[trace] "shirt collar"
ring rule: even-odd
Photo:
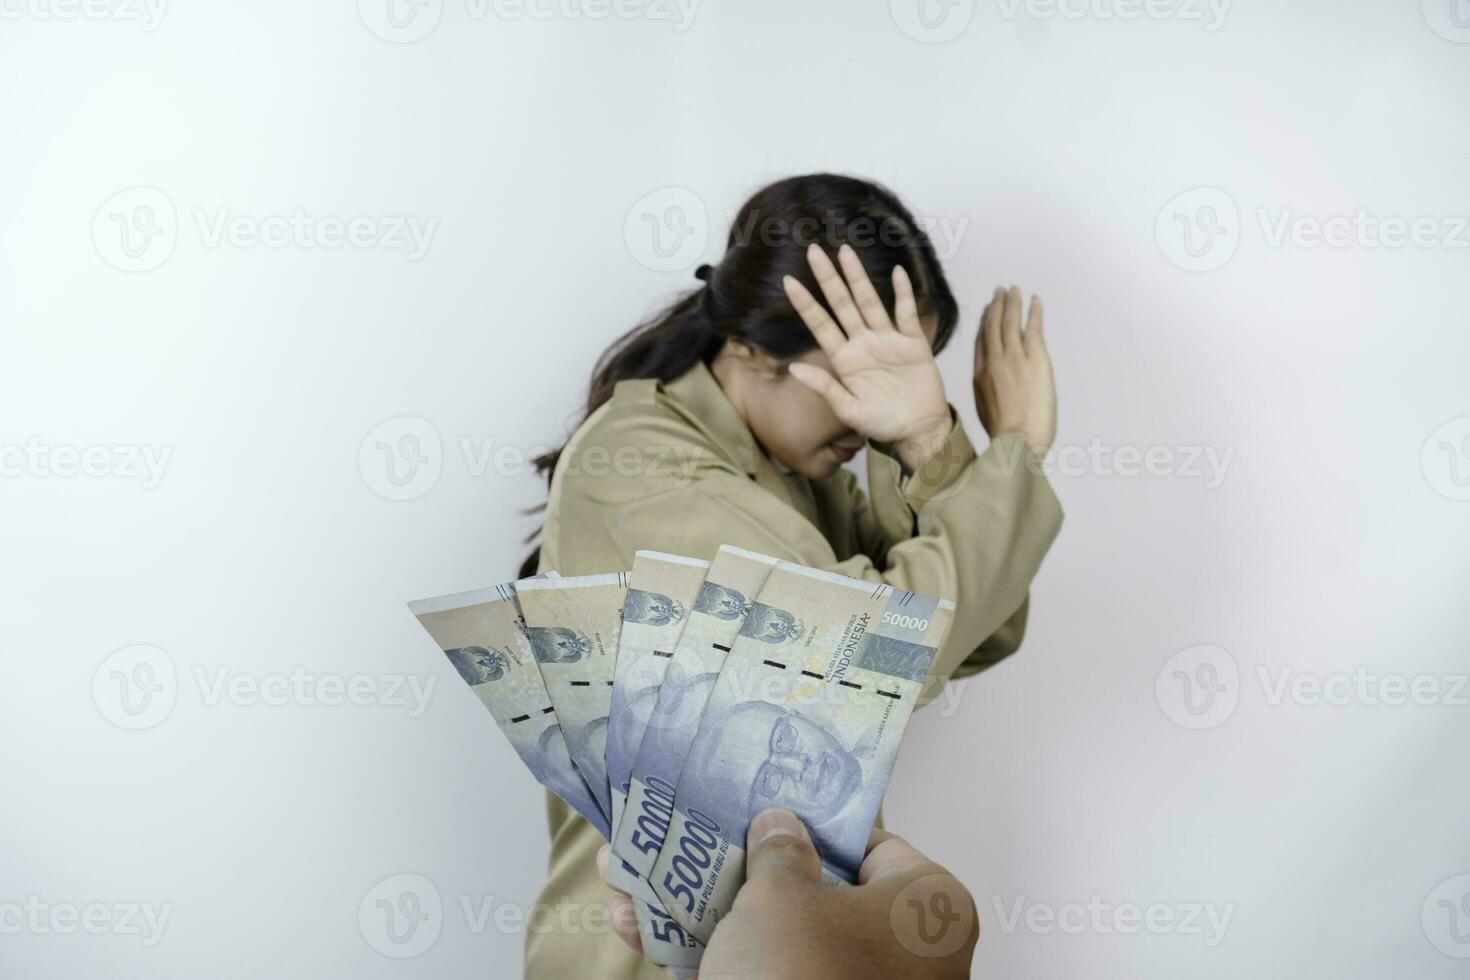
[[[724,392],[718,381],[703,361],[697,361],[693,367],[671,382],[664,383],[660,386],[695,421],[703,428],[721,450],[728,454],[749,476],[757,476],[761,451],[750,429]]]

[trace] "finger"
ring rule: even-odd
[[[598,851],[595,858],[597,870],[602,881],[611,887],[608,881],[608,869],[610,861],[610,844],[604,844]]]
[[[1004,291],[998,287],[990,305],[986,309],[982,330],[984,337],[984,355],[986,360],[992,362],[999,360],[1002,353],[1001,322],[1004,306]]]
[[[838,258],[855,302],[865,325],[874,330],[893,330],[894,326],[882,301],[854,249],[845,242],[839,249]]]
[[[1006,294],[1002,324],[1003,346],[1006,352],[1019,355],[1024,351],[1020,334],[1021,315],[1023,304],[1021,293],[1017,287],[1012,286]]]
[[[1044,332],[1044,309],[1040,297],[1033,294],[1031,298],[1025,334],[1026,353],[1033,356],[1044,354],[1046,350]]]
[[[821,865],[809,833],[798,817],[786,810],[774,808],[762,811],[752,822],[748,831],[746,863],[747,882],[766,876],[783,875],[815,883],[821,879]]]
[[[818,284],[838,322],[850,338],[868,329],[837,269],[819,245],[814,243],[808,247],[807,257]]]
[[[886,878],[911,872],[919,868],[934,865],[932,861],[901,837],[890,835],[870,850],[859,869],[858,884],[863,885]]]
[[[789,275],[782,279],[787,297],[829,358],[835,356],[837,350],[847,341],[847,337],[800,281]]]
[[[911,281],[903,265],[895,265],[892,275],[892,281],[895,297],[895,318],[899,332],[923,338],[925,336],[919,318]]]
[[[992,301],[982,311],[974,341],[974,375],[979,378],[986,358],[988,342],[986,324],[991,315]]]
[[[870,835],[865,850],[865,857],[877,846],[883,842],[896,836],[889,832],[880,828],[875,827],[870,831]]]
[[[792,362],[788,367],[789,371],[801,383],[824,397],[840,420],[849,425],[856,416],[858,401],[832,374],[823,368],[803,362]]]
[[[991,407],[996,403],[996,397],[993,377],[986,371],[980,377],[981,397],[977,412],[987,433],[995,432],[992,423],[995,417]]]
[[[608,907],[611,927],[617,936],[636,953],[642,953],[643,949],[637,923],[634,901],[626,894],[616,891],[608,901]]]

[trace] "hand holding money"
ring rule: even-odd
[[[489,711],[536,778],[578,810],[611,843],[604,876],[631,900],[643,953],[652,961],[690,973],[700,965],[707,944],[744,891],[750,823],[764,808],[785,807],[806,823],[816,876],[831,886],[859,884],[868,841],[904,731],[954,608],[953,602],[771,558],[726,545],[710,560],[639,550],[631,571],[582,576],[543,575],[487,590],[421,600],[410,607]]]
[[[725,980],[883,980],[894,977],[940,980],[967,977],[979,932],[977,915],[971,894],[959,880],[901,838],[881,830],[872,830],[856,887],[837,887],[821,882],[820,861],[807,828],[788,810],[767,810],[752,822],[746,841],[746,880],[732,909],[715,930],[699,968],[703,976]],[[631,899],[615,889],[609,904],[614,931],[636,951],[643,951],[637,929],[631,924]]]

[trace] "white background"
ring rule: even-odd
[[[1447,2],[1266,2],[1155,4],[1129,20],[1098,4],[934,3],[925,29],[909,3],[703,2],[692,12],[635,3],[603,19],[575,6],[500,9],[431,2],[393,31],[380,3],[169,3],[155,22],[107,5],[71,18],[42,0],[5,0],[0,21],[0,538],[0,974],[18,977],[479,977],[517,974],[523,934],[467,922],[460,903],[525,906],[539,889],[547,850],[540,792],[403,603],[512,578],[543,484],[512,456],[564,437],[597,352],[719,256],[729,213],[769,179],[826,169],[883,180],[926,220],[960,234],[945,264],[963,307],[963,331],[943,360],[950,392],[979,440],[965,369],[975,318],[993,286],[1014,281],[1045,296],[1071,473],[1053,476],[1068,518],[1035,586],[1032,625],[1021,653],[915,719],[889,798],[886,819],[970,884],[985,922],[976,975],[1016,978],[1462,977],[1470,947],[1467,739],[1466,673],[1470,463],[1470,233],[1454,221],[1468,212],[1470,41]],[[357,921],[379,881],[422,874],[443,898],[438,938],[414,961],[380,956]],[[172,906],[163,936],[70,934],[3,912],[33,899],[50,907]],[[1430,218],[1433,244],[1274,240],[1278,222]],[[221,218],[247,229],[300,210],[304,222],[369,218],[368,245],[326,248],[298,233],[269,246],[211,232]],[[1109,916],[1048,927],[1047,913],[1090,902],[1168,907],[1177,928],[1127,934]],[[118,677],[146,680],[153,667],[158,718],[120,714]],[[1128,476],[1093,460],[1166,446],[1171,472]],[[218,680],[269,684],[299,668],[306,680],[275,705],[243,688],[214,697]],[[1385,675],[1436,688],[1439,703],[1374,704]],[[430,461],[395,488],[377,443],[413,448]],[[393,246],[391,215],[434,223],[423,255]],[[1344,678],[1333,705],[1277,688],[1301,676]],[[375,704],[320,704],[321,687],[357,675]],[[1202,233],[1221,194],[1225,197],[1214,247],[1191,259],[1180,221]],[[1223,936],[1178,924],[1192,903],[1231,916]],[[667,261],[654,248],[646,219],[689,230]],[[161,232],[127,256],[118,220],[147,219]],[[437,683],[422,715],[388,684]],[[156,480],[125,459],[133,451],[169,454]],[[1186,456],[1208,450],[1230,461],[1217,480]],[[94,474],[59,475],[91,446]]]

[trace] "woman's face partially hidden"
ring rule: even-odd
[[[763,351],[729,340],[710,366],[725,392],[766,453],[790,469],[814,481],[831,475],[865,446],[866,438],[838,419],[823,397],[793,377],[782,362]],[[831,361],[819,347],[793,360],[818,366],[833,374]],[[933,316],[923,318],[922,327],[932,340],[938,324]]]
[[[759,350],[731,344],[712,365],[726,393],[766,453],[788,468],[814,480],[828,476],[864,446],[864,438],[837,419],[825,400],[791,375],[780,361]],[[832,370],[829,359],[820,349],[803,354],[798,360]]]

